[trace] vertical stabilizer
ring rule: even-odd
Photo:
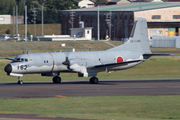
[[[111,49],[108,50],[128,50],[141,51],[143,53],[151,53],[150,49],[148,36],[147,23],[146,19],[140,17],[135,20],[134,24],[129,40],[124,44]]]

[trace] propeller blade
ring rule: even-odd
[[[65,58],[67,59],[63,62],[61,63],[68,66],[67,67],[69,70],[70,66],[70,63],[68,59],[68,57]]]

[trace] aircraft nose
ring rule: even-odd
[[[11,64],[9,64],[5,66],[4,71],[7,73],[11,73],[12,72],[12,68]]]

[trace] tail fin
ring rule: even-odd
[[[108,50],[117,50],[115,51],[122,50],[129,50],[140,51],[144,53],[151,53],[150,49],[148,36],[147,23],[146,19],[140,17],[136,19],[134,23],[134,24],[129,40],[124,44]]]

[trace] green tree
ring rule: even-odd
[[[11,34],[11,32],[9,28],[7,31],[6,29],[6,34]]]
[[[24,15],[24,5],[23,0],[16,0],[16,5],[18,5],[18,15]]]
[[[17,6],[16,5],[16,4],[15,0],[8,0],[9,2],[9,9],[8,14],[13,15],[13,7]]]
[[[13,8],[16,4],[16,1],[14,0],[0,0],[0,14],[8,14],[12,15],[13,13]]]
[[[28,15],[29,21],[32,21],[34,16],[32,11],[33,11],[35,7],[37,12],[38,11],[36,14],[37,14],[36,21],[37,24],[41,23],[41,7],[43,4],[44,18],[44,23],[60,23],[61,21],[61,10],[63,10],[74,9],[79,8],[78,5],[77,1],[75,0],[35,0],[33,1],[27,0],[26,5],[27,3],[28,9]]]

